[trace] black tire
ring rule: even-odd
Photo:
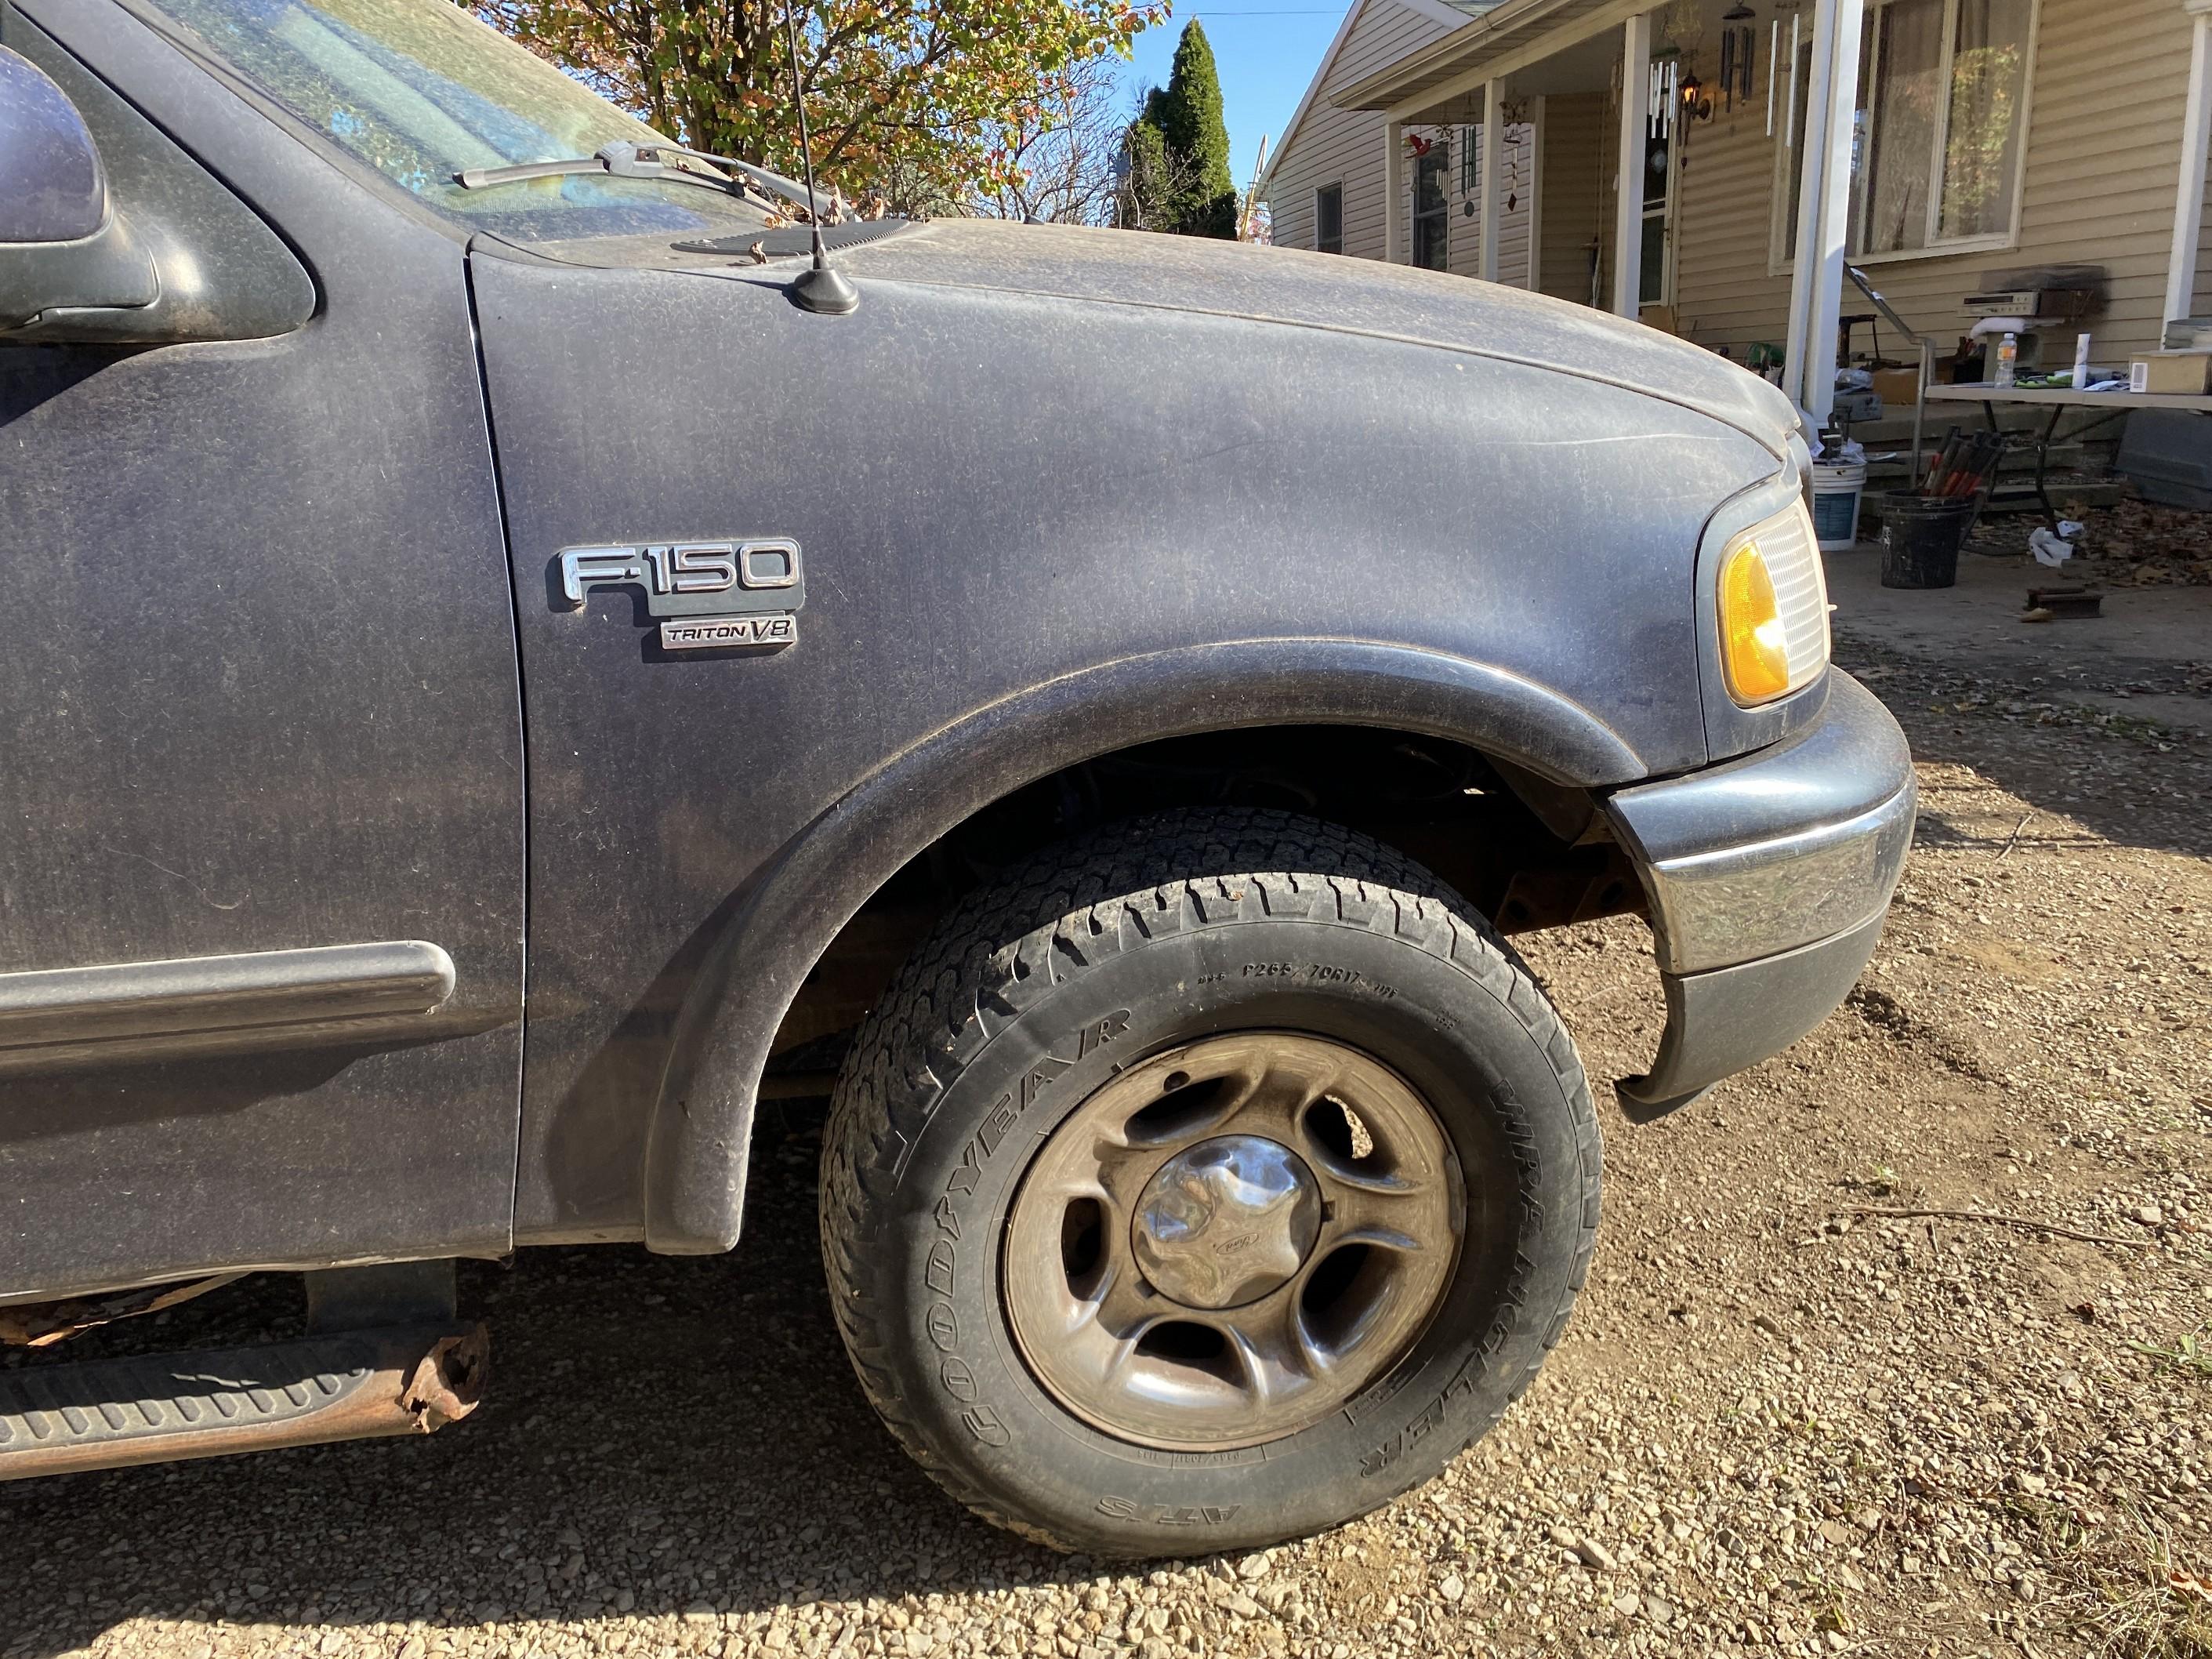
[[[1051,1547],[1114,1557],[1153,1557],[1255,1547],[1325,1528],[1370,1510],[1429,1478],[1494,1425],[1557,1342],[1586,1274],[1599,1217],[1601,1145],[1591,1101],[1573,1042],[1525,964],[1442,881],[1389,848],[1343,829],[1276,811],[1186,811],[1116,826],[1044,854],[1006,883],[963,902],[906,963],[867,1019],[838,1083],[823,1146],[821,1225],[832,1302],[861,1385],[894,1435],[943,1487],[983,1517]],[[1150,1449],[1092,1428],[1042,1389],[1023,1360],[1000,1301],[998,1247],[1023,1170],[1051,1128],[1106,1079],[1146,1055],[1220,1031],[1289,1030],[1357,1046],[1424,1092],[1469,1177],[1465,1238],[1435,1315],[1401,1360],[1337,1412],[1264,1447],[1197,1454]]]

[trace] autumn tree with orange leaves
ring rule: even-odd
[[[1073,77],[1103,57],[1127,57],[1133,36],[1167,14],[1166,0],[794,0],[815,166],[850,198],[878,197],[895,210],[931,210],[1016,184],[1024,175],[1017,135],[1051,124]],[[783,0],[462,0],[495,24],[683,144],[796,173],[799,161]]]

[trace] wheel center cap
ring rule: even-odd
[[[1322,1218],[1321,1188],[1305,1163],[1286,1146],[1265,1137],[1231,1134],[1200,1142],[1171,1158],[1147,1182],[1133,1219],[1133,1252],[1146,1276],[1162,1294],[1188,1307],[1216,1310],[1243,1305],[1279,1289],[1299,1269],[1316,1243]]]

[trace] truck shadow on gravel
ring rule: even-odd
[[[2130,714],[2121,691],[2184,689],[2212,697],[2212,663],[2141,665],[2143,676],[2125,681],[2013,675],[1933,666],[1861,637],[1838,636],[1838,664],[1860,678],[1898,719],[1923,771],[1917,843],[1956,848],[1984,848],[1994,856],[2028,845],[2049,848],[2108,844],[2200,857],[2212,856],[2212,816],[2204,807],[2212,789],[2212,738]],[[1972,776],[1929,779],[1928,768],[1945,764],[1970,769]]]
[[[310,1651],[331,1627],[371,1638],[384,1654],[465,1629],[467,1651],[532,1650],[532,1625],[668,1617],[662,1646],[697,1650],[724,1627],[745,1648],[744,1617],[816,1595],[841,1601],[1092,1577],[1095,1565],[1033,1547],[974,1519],[915,1468],[873,1416],[851,1374],[826,1302],[814,1234],[819,1108],[801,1105],[763,1125],[744,1241],[726,1258],[654,1258],[630,1246],[523,1252],[514,1267],[465,1267],[463,1309],[490,1321],[495,1370],[486,1403],[473,1419],[425,1441],[374,1441],[0,1487],[0,1656],[43,1659],[81,1647],[127,1618],[173,1621],[156,1651],[225,1653],[247,1626],[283,1651]],[[192,1329],[180,1309],[149,1348],[235,1340],[232,1329]],[[270,1279],[258,1293],[268,1310],[289,1319],[289,1285]],[[237,1303],[198,1316],[210,1328],[248,1316]]]

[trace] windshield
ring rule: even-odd
[[[530,180],[469,191],[453,182],[459,170],[590,155],[611,140],[658,141],[660,136],[447,0],[145,0],[184,33],[349,153],[440,212],[470,227],[522,241],[664,233],[686,236],[760,228],[766,220],[757,206],[690,185],[592,174]]]

